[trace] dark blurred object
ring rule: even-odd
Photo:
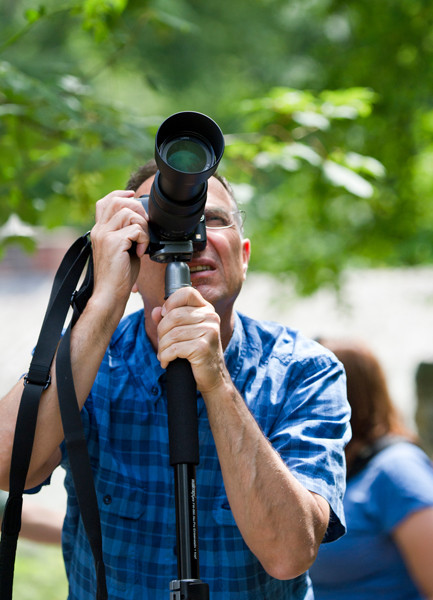
[[[433,363],[421,362],[418,367],[415,376],[417,400],[417,406],[415,418],[420,438],[424,449],[429,456],[433,456]]]

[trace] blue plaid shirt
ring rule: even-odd
[[[109,600],[155,600],[169,597],[169,582],[177,578],[174,477],[169,460],[165,374],[145,332],[143,310],[123,319],[114,335],[82,413],[100,509]],[[345,382],[342,367],[333,356],[317,344],[278,324],[256,321],[236,313],[234,333],[225,353],[226,363],[232,378],[263,431],[293,473],[306,488],[323,496],[331,505],[331,519],[325,540],[330,541],[344,534],[342,499],[345,485],[343,449],[349,435],[349,411],[345,395]],[[268,575],[243,541],[230,509],[203,398],[198,394],[200,464],[197,470],[197,494],[200,576],[202,581],[209,584],[211,600],[313,599],[311,584],[307,573],[291,581],[280,581]],[[67,472],[65,482],[68,493],[68,506],[63,535],[64,556],[70,587],[69,600],[95,600],[94,565],[89,545],[81,522],[67,458],[62,463]]]

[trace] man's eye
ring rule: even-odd
[[[214,214],[210,213],[205,215],[206,223],[207,226],[212,227],[225,227],[230,224],[228,217],[220,214]]]

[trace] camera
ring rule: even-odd
[[[149,216],[149,225],[150,241],[148,251],[152,259],[162,263],[173,260],[190,260],[193,252],[203,250],[206,244],[206,233],[204,211],[207,196],[208,180],[216,170],[224,152],[224,139],[221,129],[212,119],[202,113],[187,111],[174,114],[165,120],[158,129],[155,140],[155,159],[158,169],[149,195],[140,198]]]

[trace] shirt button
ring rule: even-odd
[[[105,505],[110,505],[112,501],[112,497],[110,495],[106,495],[105,497],[104,495],[103,501]]]
[[[158,387],[157,386],[153,386],[151,389],[151,394],[154,396],[158,395],[159,391]]]

